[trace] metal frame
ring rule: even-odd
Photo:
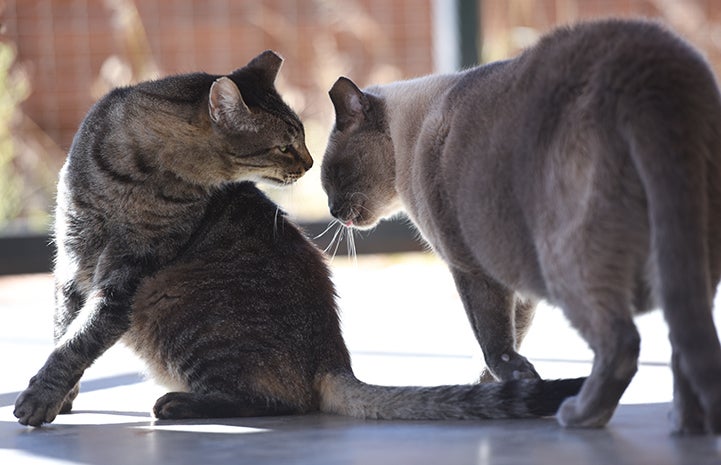
[[[55,247],[49,235],[27,235],[27,236],[0,237],[0,275],[39,273],[51,272],[55,253]],[[381,222],[373,231],[365,232],[354,232],[357,254],[380,254],[422,251],[426,248],[412,226],[406,221],[397,220]],[[328,228],[328,223],[316,222],[299,224],[309,238],[316,238]],[[334,235],[335,227],[322,236],[313,240],[319,248],[326,249]],[[337,250],[333,244],[329,253],[343,255],[348,253],[347,241],[343,239],[338,244]]]

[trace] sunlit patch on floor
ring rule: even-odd
[[[138,429],[156,431],[189,432],[195,433],[218,434],[244,434],[268,432],[268,429],[238,426],[214,424],[153,424],[155,425],[139,426],[133,428]]]

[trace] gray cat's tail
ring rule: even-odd
[[[412,420],[533,418],[554,415],[563,400],[578,393],[586,378],[553,380],[528,379],[467,385],[456,385],[429,387],[397,387],[370,385],[359,380],[350,373],[330,374],[324,374],[319,383],[321,411],[360,418]]]

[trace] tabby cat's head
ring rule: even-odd
[[[295,181],[311,168],[313,161],[305,144],[303,126],[297,115],[285,104],[275,88],[274,83],[282,62],[281,58],[272,51],[266,51],[257,56],[245,66],[228,75],[217,78],[210,88],[208,98],[208,113],[213,131],[214,146],[217,156],[203,169],[212,170],[212,174],[222,180],[240,180],[265,181],[274,184],[287,184]]]
[[[398,209],[398,196],[395,186],[395,171],[394,150],[388,126],[384,100],[379,97],[361,90],[349,79],[340,77],[329,92],[336,114],[336,124],[331,134],[321,168],[322,185],[328,196],[328,203],[331,214],[345,225],[363,229],[375,226],[381,219],[396,213]]]

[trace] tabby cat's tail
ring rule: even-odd
[[[350,373],[325,374],[320,381],[320,411],[359,418],[412,420],[532,418],[554,415],[563,400],[578,393],[586,378],[553,380],[524,379],[503,382],[429,387],[397,387],[370,385],[359,380]]]

